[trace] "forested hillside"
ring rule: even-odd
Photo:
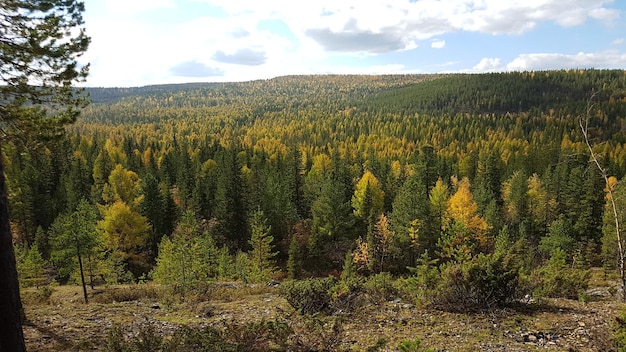
[[[576,119],[591,112],[591,141],[610,175],[619,181],[626,173],[626,71],[579,70],[469,75],[291,76],[254,82],[170,85],[135,88],[88,88],[93,103],[83,111],[80,121],[67,129],[67,138],[42,153],[32,153],[13,144],[4,148],[14,231],[23,263],[39,262],[21,270],[22,280],[44,280],[44,265],[62,282],[77,279],[76,242],[88,263],[88,277],[109,282],[120,282],[152,278],[165,284],[182,279],[185,286],[210,278],[234,278],[252,281],[280,277],[279,271],[292,277],[323,276],[341,271],[351,261],[356,271],[364,275],[385,272],[408,274],[408,268],[429,260],[448,264],[505,251],[516,263],[515,269],[530,276],[541,271],[553,257],[583,269],[592,266],[616,267],[616,239],[610,221],[605,221],[605,182],[590,160]],[[626,216],[626,192],[620,184],[614,190]]]

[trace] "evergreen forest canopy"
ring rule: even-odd
[[[245,279],[275,277],[280,270],[294,277],[326,275],[343,269],[346,252],[358,271],[404,273],[425,257],[451,263],[509,248],[523,254],[517,269],[531,272],[556,256],[586,266],[617,267],[616,240],[610,221],[605,220],[605,182],[591,162],[576,119],[586,114],[592,101],[590,132],[595,149],[611,176],[620,181],[626,173],[626,70],[572,70],[483,74],[354,76],[350,75],[295,76],[241,83],[202,83],[124,88],[88,88],[92,101],[76,124],[67,128],[67,137],[44,152],[30,152],[12,144],[5,147],[13,227],[24,262],[34,247],[41,258],[34,261],[51,263],[60,281],[74,280],[77,264],[68,238],[82,244],[90,277],[112,282],[130,281],[149,276],[167,284],[176,277],[176,269],[162,270],[162,265],[174,265],[176,253],[184,253],[198,280],[220,277]],[[626,197],[621,183],[615,187],[615,197]],[[620,203],[626,216],[626,200]]]

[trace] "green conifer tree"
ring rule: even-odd
[[[249,254],[250,258],[250,280],[258,282],[268,281],[277,270],[274,258],[278,253],[273,251],[274,246],[273,244],[274,238],[270,234],[271,227],[267,225],[267,221],[264,214],[261,210],[257,210],[253,214],[251,221],[251,236],[249,243],[252,248]]]

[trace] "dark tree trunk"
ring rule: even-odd
[[[9,212],[7,190],[1,148],[0,146],[0,316],[0,352],[20,352],[26,350],[22,328],[22,310],[16,264],[9,219]]]
[[[82,259],[80,249],[80,247],[77,242],[77,253],[81,278],[81,281],[83,292],[85,304],[88,304],[88,296],[87,292],[85,279],[84,274]]]

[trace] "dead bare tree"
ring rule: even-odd
[[[589,135],[589,124],[594,106],[593,101],[597,94],[597,92],[593,92],[587,103],[586,114],[579,116],[579,126],[583,135],[583,139],[589,150],[591,161],[597,168],[605,181],[606,190],[608,194],[608,199],[610,203],[615,223],[615,229],[617,238],[618,252],[618,266],[620,274],[622,289],[622,300],[626,302],[626,281],[625,264],[624,245],[622,241],[622,236],[620,228],[620,223],[617,206],[615,201],[613,189],[616,185],[611,183],[607,167],[603,167],[599,161],[591,143]]]

